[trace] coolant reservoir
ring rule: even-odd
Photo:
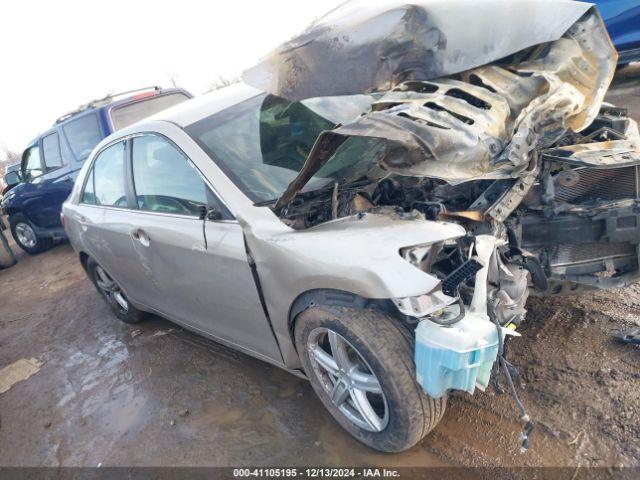
[[[496,327],[485,314],[474,312],[467,312],[463,319],[448,328],[427,320],[422,320],[416,329],[415,356],[417,379],[425,391],[434,398],[439,398],[450,389],[462,390],[473,393],[477,385],[483,391],[488,384],[492,366],[498,356],[499,338]]]

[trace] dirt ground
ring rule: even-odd
[[[0,273],[0,368],[32,356],[43,363],[39,372],[0,395],[0,466],[183,466],[293,465],[410,466],[640,466],[640,349],[614,341],[613,332],[640,324],[640,285],[609,293],[530,301],[528,320],[510,346],[509,358],[518,366],[523,380],[518,390],[536,425],[529,452],[518,454],[517,436],[521,428],[510,396],[487,392],[452,396],[443,422],[415,448],[400,454],[379,454],[355,442],[327,414],[307,382],[271,366],[197,336],[157,317],[137,327],[126,325],[114,317],[86,277],[70,246],[66,242],[39,256],[27,256],[18,250],[19,264]],[[640,118],[640,93],[636,80],[625,78],[610,94],[610,101],[631,109],[633,117]]]

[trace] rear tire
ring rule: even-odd
[[[411,332],[384,313],[372,310],[358,310],[341,307],[321,307],[308,308],[297,317],[295,327],[295,343],[304,369],[315,391],[325,406],[342,427],[359,441],[377,450],[385,452],[400,452],[413,446],[435,427],[443,416],[446,405],[446,395],[439,399],[432,398],[425,394],[415,378],[414,349],[414,338]],[[364,408],[365,412],[373,410],[377,416],[364,428],[357,418],[358,406],[362,404],[362,392],[355,392],[360,384],[364,386],[370,409]],[[335,376],[321,365],[328,364],[330,368],[344,362],[344,352],[337,354],[338,361],[331,363],[323,354],[333,358],[335,345],[336,353],[341,351],[340,343],[346,347],[348,369],[340,368]],[[360,380],[354,383],[344,371],[355,371],[356,379],[369,378],[366,383]],[[350,393],[340,395],[340,388],[348,388]],[[356,412],[355,416],[349,411],[352,407]]]
[[[139,323],[145,319],[146,314],[132,305],[113,278],[92,258],[88,258],[86,266],[87,274],[102,297],[107,303],[117,317],[125,323],[134,324]]]
[[[22,215],[12,216],[10,222],[10,226],[13,238],[20,248],[26,252],[33,255],[43,252],[51,248],[53,244],[53,239],[49,237],[38,236],[36,233],[36,229],[32,223],[27,218]]]

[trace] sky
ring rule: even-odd
[[[234,79],[271,50],[305,28],[315,19],[340,4],[344,0],[254,0],[206,1],[182,0],[178,2],[140,0],[78,1],[67,0],[45,1],[9,1],[0,1],[0,143],[15,151],[22,151],[30,140],[51,126],[58,117],[82,104],[110,93],[154,85],[171,86],[171,81],[198,96],[220,78]],[[0,148],[0,161],[4,155]]]

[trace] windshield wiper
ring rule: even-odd
[[[273,199],[256,202],[252,205],[259,207],[266,206],[268,206],[277,202],[278,198]]]

